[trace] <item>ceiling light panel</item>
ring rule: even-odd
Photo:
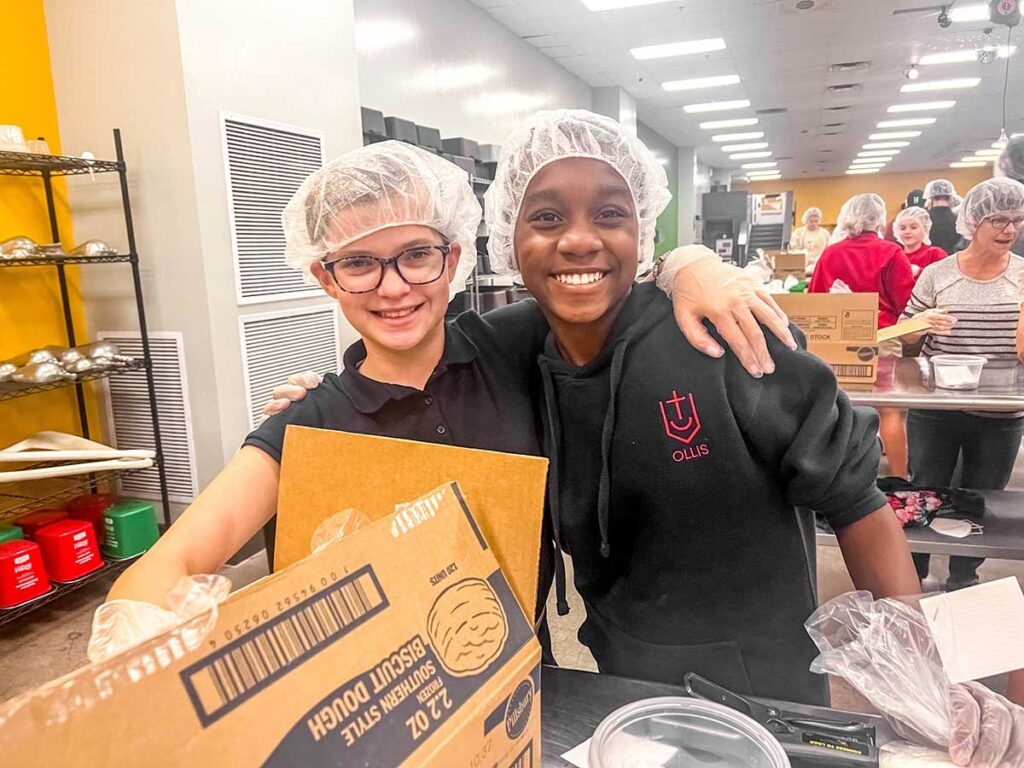
[[[630,49],[630,52],[636,60],[647,60],[697,54],[725,50],[726,46],[724,39],[719,37],[706,39],[644,46]]]
[[[763,162],[749,163],[741,165],[742,170],[764,169],[777,167],[778,163],[774,160],[769,162]]]
[[[876,168],[852,168],[844,172],[848,175],[857,175],[878,173],[880,169]]]
[[[912,93],[942,90],[973,88],[980,84],[982,78],[976,77],[969,77],[965,78],[959,78],[911,83],[903,85],[900,90],[904,93]]]
[[[889,157],[897,155],[902,151],[898,149],[889,149],[885,150],[867,150],[858,152],[858,157]]]
[[[721,134],[712,136],[712,141],[716,143],[727,143],[737,141],[744,141],[750,139],[759,139],[764,137],[764,131],[726,134]]]
[[[711,130],[733,128],[754,126],[758,124],[758,118],[738,118],[731,119],[701,122],[699,125],[700,129]]]
[[[973,4],[971,5],[961,6],[950,8],[948,13],[950,18],[953,22],[968,22],[989,21],[990,19],[988,4]]]
[[[671,81],[663,82],[662,87],[665,91],[672,92],[694,90],[735,85],[740,84],[740,76],[733,74],[725,75],[705,77]]]
[[[938,101],[907,103],[892,105],[886,110],[890,113],[903,113],[919,111],[931,111],[951,108],[956,105],[956,100],[948,100],[944,101]]]
[[[882,121],[877,124],[877,128],[882,129],[896,128],[931,125],[935,123],[937,119],[933,117],[923,117],[921,118],[910,118]]]
[[[721,147],[722,151],[726,153],[751,151],[764,149],[769,146],[768,142],[753,142],[755,143],[738,144]]]
[[[974,153],[976,157],[983,158],[998,158],[1002,153],[1002,151],[998,149],[985,149],[983,150],[979,150]]]
[[[744,160],[771,157],[773,153],[770,151],[757,151],[755,152],[746,152],[728,155],[730,160]]]
[[[629,8],[668,2],[670,0],[582,0],[583,4],[592,12]]]
[[[957,63],[975,63],[978,59],[978,50],[973,48],[924,55],[917,63],[924,66]],[[1007,58],[1016,52],[1016,46],[1001,45],[996,47],[996,53],[999,58]]]
[[[869,141],[885,141],[893,139],[898,139],[915,138],[921,135],[922,131],[898,131],[896,132],[886,132],[871,134],[869,136]]]
[[[910,146],[910,141],[890,141],[888,142],[883,142],[867,143],[863,145],[862,149],[867,150],[874,150],[900,148]]]
[[[682,109],[689,114],[725,111],[748,108],[752,105],[749,100],[729,100],[725,101],[710,102],[686,105]],[[756,118],[752,118],[756,122]]]
[[[985,167],[989,163],[981,162],[969,162],[961,161],[959,162],[954,162],[950,164],[950,168],[980,168]]]

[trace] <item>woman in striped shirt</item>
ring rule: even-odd
[[[967,194],[959,212],[956,230],[971,242],[966,249],[923,269],[902,317],[927,319],[932,327],[924,335],[923,354],[927,357],[939,354],[976,354],[993,361],[1024,361],[1024,338],[1020,335],[1021,288],[1024,283],[1024,259],[1009,252],[1024,223],[1024,185],[1011,179],[999,178],[982,181]],[[1009,481],[1024,431],[1024,414],[982,414],[911,409],[908,420],[909,458],[912,478],[918,485],[943,487],[952,485],[955,468],[962,455],[961,487],[1002,490]],[[947,590],[975,585],[980,559],[951,557]],[[929,556],[914,554],[920,578],[928,576]]]

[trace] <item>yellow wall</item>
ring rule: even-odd
[[[816,206],[822,209],[824,222],[828,227],[835,222],[842,204],[850,197],[856,194],[872,192],[879,194],[885,199],[889,218],[893,217],[912,189],[923,189],[928,181],[937,178],[945,178],[951,180],[961,195],[977,183],[993,175],[990,167],[975,169],[944,169],[906,173],[886,173],[806,179],[787,179],[746,184],[734,184],[733,189],[762,193],[794,192],[794,204],[798,226],[803,212],[807,207]]]
[[[4,29],[4,41],[0,48],[0,70],[4,84],[0,89],[0,123],[20,125],[27,138],[45,137],[53,153],[61,152],[43,6],[43,0],[22,0],[0,3],[0,29]],[[0,268],[0,361],[41,345],[66,343],[56,269],[41,267]],[[78,420],[73,387],[0,403],[0,448],[40,430],[49,429],[78,433]],[[0,240],[24,234],[39,242],[51,241],[43,184],[40,179],[0,176]],[[58,212],[58,225],[65,248],[75,246],[64,181],[58,179],[54,186]],[[76,267],[67,269],[75,324],[80,341],[86,338]],[[94,436],[102,437],[94,397],[90,394],[90,417]]]

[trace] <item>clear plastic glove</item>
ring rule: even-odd
[[[929,326],[928,333],[938,336],[947,336],[951,334],[953,327],[957,323],[957,318],[938,309],[928,309],[915,316],[918,319],[928,322]]]
[[[267,417],[275,415],[286,410],[292,403],[304,398],[308,390],[316,388],[322,382],[322,375],[314,371],[305,371],[288,377],[286,383],[278,386],[272,392],[271,400],[267,402],[263,408],[263,414]]]
[[[796,349],[797,345],[788,327],[788,319],[764,285],[737,267],[723,263],[714,252],[702,245],[691,245],[675,249],[667,255],[657,281],[659,287],[672,298],[675,316],[680,328],[691,345],[711,357],[721,357],[725,352],[712,338],[702,323],[705,318],[710,321],[749,373],[757,378],[775,370],[760,323],[764,325],[790,348]]]
[[[833,283],[829,290],[829,293],[834,294],[851,294],[852,290],[847,283],[840,279],[836,279]]]
[[[370,519],[363,513],[355,509],[350,508],[326,518],[316,527],[311,537],[310,546],[311,553],[317,553],[325,547],[370,524]]]
[[[168,594],[167,603],[170,609],[139,601],[117,599],[102,604],[94,613],[91,635],[86,653],[93,664],[105,661],[145,641],[176,627],[182,627],[178,635],[189,650],[196,648],[216,623],[218,606],[231,591],[231,581],[224,576],[204,574],[181,578]]]
[[[952,720],[949,754],[955,764],[972,768],[995,768],[1005,766],[1024,766],[1024,708],[1015,704],[979,683],[970,682],[952,686],[950,693],[950,709]]]

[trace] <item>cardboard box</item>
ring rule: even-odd
[[[773,270],[772,279],[785,280],[786,277],[793,276],[800,280],[806,279],[807,261],[808,257],[806,251],[767,251],[766,257]]]
[[[222,605],[214,627],[195,651],[185,650],[179,634],[162,635],[104,664],[92,665],[0,707],[0,735],[5,763],[14,766],[174,766],[352,768],[484,766],[531,768],[540,764],[540,647],[458,486],[449,482],[405,508],[232,595]]]
[[[376,520],[394,513],[393,501],[416,498],[425,490],[456,478],[465,497],[525,613],[533,619],[535,613],[546,479],[547,459],[296,426],[287,427],[281,467],[274,567],[279,570],[309,554],[311,535],[320,521],[351,506]]]
[[[838,294],[816,293],[812,294],[782,294],[774,297],[789,317],[791,322],[803,331],[807,339],[809,351],[829,363],[841,384],[873,384],[877,377],[878,346],[877,341],[878,294]]]

